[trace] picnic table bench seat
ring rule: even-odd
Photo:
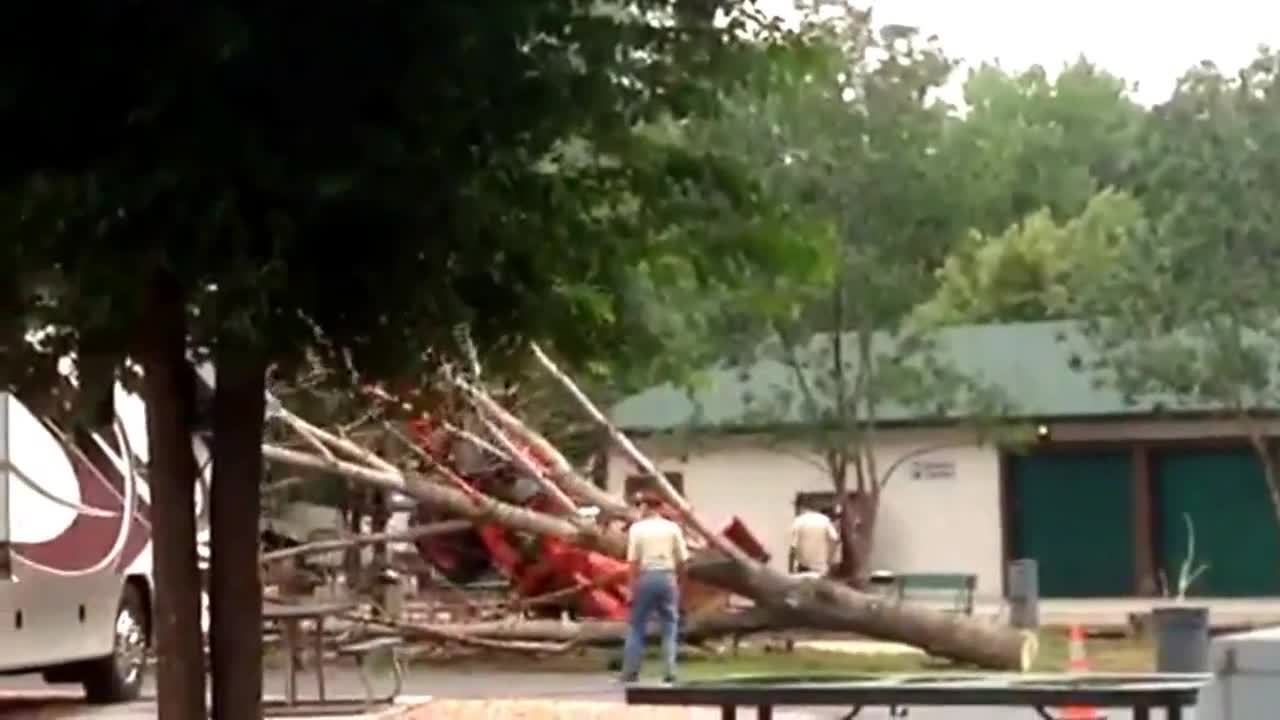
[[[893,573],[881,571],[872,575],[872,585],[888,586],[888,594],[898,602],[945,601],[944,611],[968,615],[972,615],[974,611],[974,598],[977,582],[977,574],[965,573]]]
[[[355,659],[366,698],[366,707],[371,708],[377,705],[393,703],[402,691],[404,674],[400,654],[396,651],[404,645],[404,639],[397,636],[377,636],[343,644],[338,647],[337,652],[340,657],[349,657]],[[376,694],[369,674],[370,670],[368,660],[369,656],[380,651],[389,651],[393,682],[391,689],[383,695]]]
[[[278,626],[279,638],[283,641],[286,662],[285,693],[283,700],[269,700],[264,703],[271,715],[307,715],[350,714],[356,711],[368,711],[375,705],[393,703],[402,690],[403,670],[397,649],[404,642],[400,637],[380,636],[340,643],[334,648],[337,658],[351,658],[356,661],[364,691],[364,698],[335,698],[327,696],[324,675],[326,655],[324,627],[326,621],[343,617],[357,606],[355,602],[335,602],[265,603],[263,610],[264,626]],[[309,622],[314,625],[312,638],[317,698],[300,702],[297,691],[298,651],[302,643],[300,623]],[[383,650],[390,650],[393,686],[390,692],[382,695],[375,693],[369,673],[368,656]]]

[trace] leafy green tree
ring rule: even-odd
[[[987,63],[970,72],[963,88],[967,113],[952,120],[942,152],[951,156],[949,165],[956,174],[951,191],[966,208],[970,226],[986,234],[997,234],[1043,208],[1059,224],[1079,215],[1097,193],[1109,188],[1124,190],[1132,188],[1137,159],[1136,146],[1146,112],[1130,98],[1128,83],[1082,58],[1064,68],[1051,80],[1043,67],[1037,66],[1015,73]]]
[[[1225,412],[1237,420],[1260,460],[1280,517],[1280,456],[1267,419],[1280,404],[1280,384],[1275,360],[1280,349],[1280,302],[1275,278],[1280,269],[1280,220],[1272,209],[1280,165],[1280,57],[1265,48],[1251,64],[1233,78],[1207,62],[1184,74],[1170,100],[1154,110],[1141,145],[1145,170],[1141,191],[1152,219],[1149,230],[1136,235],[1128,250],[1083,301],[1090,335],[1102,352],[1101,366],[1129,398],[1169,407]]]
[[[937,294],[915,310],[915,321],[922,328],[959,324],[1027,322],[1074,317],[1079,308],[1079,298],[1091,292],[1093,284],[1114,269],[1131,236],[1140,231],[1143,219],[1143,207],[1129,195],[1104,190],[1090,200],[1080,215],[1061,223],[1055,222],[1047,208],[1029,215],[1020,223],[992,237],[973,230],[939,269]]]
[[[908,405],[946,413],[953,404],[986,402],[991,396],[938,362],[931,340],[909,332],[910,311],[933,291],[934,273],[966,227],[965,206],[953,194],[954,169],[941,149],[946,139],[950,109],[936,98],[953,65],[934,41],[902,26],[876,27],[869,13],[833,6],[806,15],[800,33],[808,42],[774,50],[772,65],[730,98],[723,116],[699,129],[705,142],[744,159],[760,179],[764,212],[753,218],[760,230],[796,238],[784,246],[807,261],[755,274],[720,296],[722,312],[709,318],[707,334],[720,352],[720,359],[744,367],[751,425],[778,428],[780,447],[803,443],[819,460],[839,498],[853,498],[841,515],[846,572],[856,577],[866,570],[881,493],[895,464],[876,457],[876,428],[887,405]],[[747,368],[762,360],[781,363],[788,378],[763,394]]]

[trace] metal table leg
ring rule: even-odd
[[[757,706],[757,716],[758,720],[772,720],[773,716],[773,710],[772,706],[766,705]]]
[[[1133,720],[1150,720],[1150,708],[1146,706],[1137,706],[1132,709]]]
[[[317,686],[318,698],[322,704],[325,700],[326,694],[324,672],[324,644],[323,646],[324,635],[323,631],[324,619],[322,615],[315,618],[315,638],[314,642],[315,656],[315,670]]]
[[[295,642],[299,629],[297,621],[287,620],[283,623],[285,629],[284,638],[286,657],[285,693],[286,704],[292,706],[297,704],[297,688],[296,681],[297,670],[296,655],[297,649]]]
[[[1183,709],[1181,705],[1171,705],[1166,708],[1165,717],[1166,715],[1166,720],[1182,720],[1183,714]]]
[[[730,705],[725,705],[721,707],[721,720],[736,720],[737,715],[736,712],[736,706]]]

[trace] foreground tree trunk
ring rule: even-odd
[[[714,550],[696,556],[689,569],[689,578],[750,598],[781,627],[799,627],[856,633],[919,647],[932,654],[995,669],[1028,670],[1037,650],[1035,636],[974,619],[914,607],[887,603],[878,596],[863,594],[828,581],[786,575],[761,564],[728,558]],[[378,470],[276,446],[264,446],[264,456],[270,461],[313,470],[328,469],[357,481],[405,493],[426,503],[473,521],[493,522],[528,533],[561,536],[572,543],[620,558],[625,556],[625,537],[620,533],[577,518],[544,514],[416,476]]]
[[[187,329],[184,293],[171,278],[161,275],[154,279],[146,301],[140,351],[144,372],[143,393],[146,404],[152,510],[151,514],[156,590],[153,633],[157,659],[157,711],[159,720],[194,720],[205,717],[204,659],[200,625],[200,584],[196,545],[195,481],[197,470],[190,437],[194,422],[194,381],[186,356]]]
[[[857,492],[847,497],[843,507],[844,516],[841,522],[842,552],[849,552],[845,577],[854,587],[865,588],[872,570],[870,565],[874,544],[875,531],[880,499],[878,489],[874,483],[868,483],[869,490]]]
[[[248,720],[262,717],[262,588],[259,570],[259,537],[255,526],[260,513],[260,483],[263,469],[261,443],[265,405],[265,362],[255,356],[237,355],[233,349],[220,348],[216,356],[217,378],[214,400],[213,480],[211,489],[210,640],[212,676],[212,717],[218,720]]]

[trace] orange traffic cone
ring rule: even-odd
[[[1070,630],[1069,639],[1069,672],[1074,673],[1087,673],[1090,669],[1086,654],[1084,633],[1080,625],[1073,625]],[[1070,706],[1061,709],[1060,720],[1104,720],[1104,716],[1100,714],[1096,708],[1089,706]]]

